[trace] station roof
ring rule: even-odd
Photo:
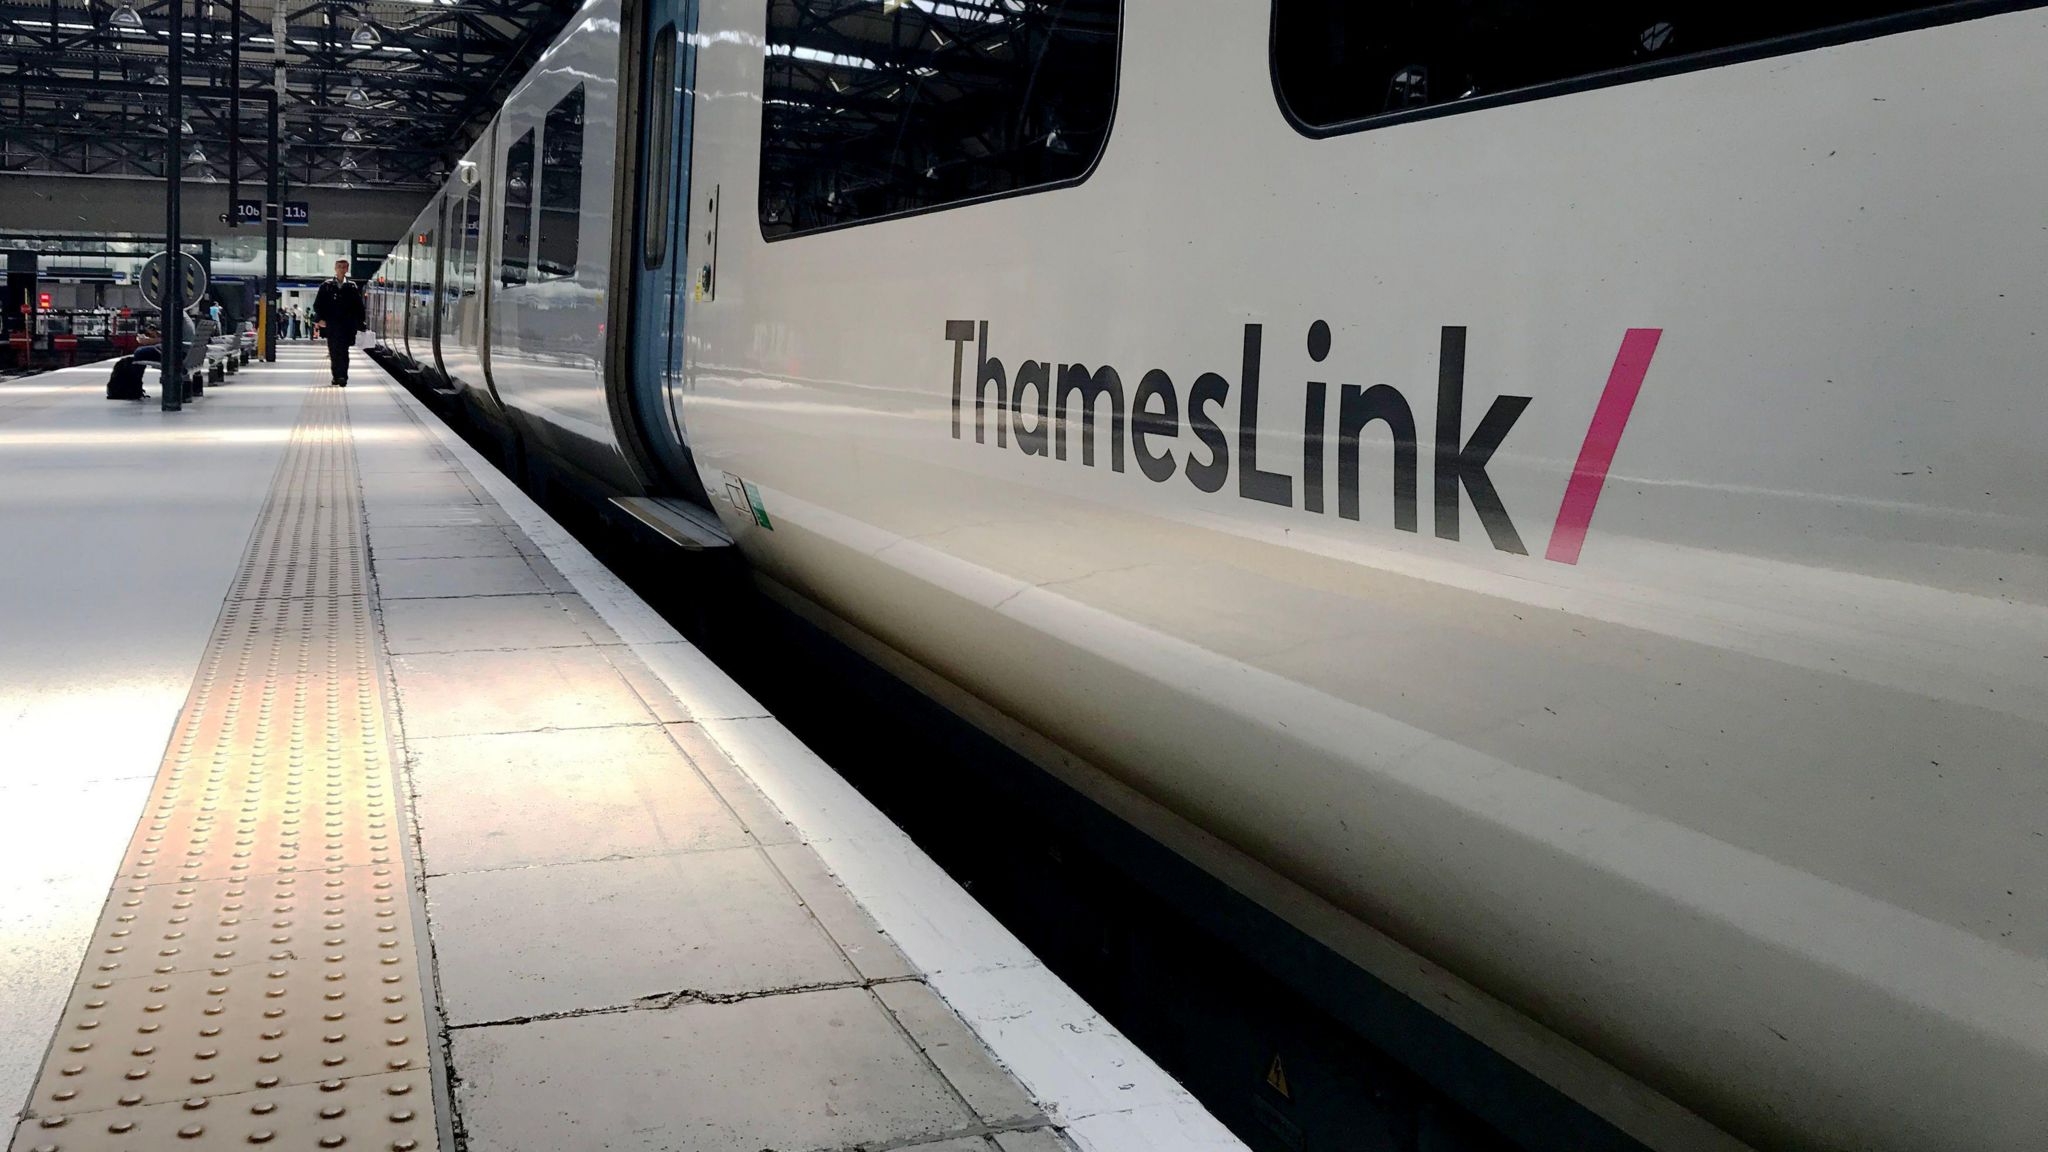
[[[281,90],[282,162],[290,186],[430,188],[469,143],[575,8],[579,0],[370,0],[358,3],[250,0],[235,7],[218,0],[183,0],[183,170],[187,180],[227,179],[232,40],[239,30],[242,91]],[[169,0],[0,0],[0,172],[162,177],[165,171]],[[241,112],[241,176],[246,182],[264,179],[265,105],[245,99]]]

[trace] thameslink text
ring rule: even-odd
[[[1109,468],[1123,473],[1127,440],[1140,472],[1151,482],[1166,483],[1178,472],[1203,493],[1222,491],[1232,471],[1232,440],[1218,420],[1232,402],[1233,382],[1217,372],[1201,372],[1183,395],[1165,369],[1146,370],[1128,397],[1121,374],[1114,367],[1024,360],[1012,372],[988,351],[988,321],[947,320],[944,338],[953,345],[951,433],[962,440],[967,345],[973,343],[976,360],[971,388],[973,439],[977,444],[1014,445],[1026,455],[1069,459],[1070,407],[1079,408],[1079,463],[1097,466],[1097,401],[1107,402]],[[1459,540],[1460,487],[1468,494],[1493,547],[1524,555],[1527,551],[1487,472],[1488,462],[1530,402],[1530,397],[1498,395],[1462,445],[1466,328],[1445,326],[1441,331],[1433,468],[1434,535],[1445,540]],[[1373,423],[1383,424],[1392,441],[1392,518],[1399,531],[1418,532],[1418,452],[1416,419],[1407,398],[1394,386],[1344,384],[1336,391],[1336,515],[1360,520],[1360,438]],[[1246,324],[1236,390],[1237,496],[1283,507],[1295,507],[1296,477],[1258,467],[1262,325]],[[1302,416],[1301,508],[1324,514],[1329,384],[1308,380]],[[1320,319],[1308,329],[1310,359],[1320,364],[1330,352],[1330,328]],[[1183,421],[1200,446],[1175,457]]]

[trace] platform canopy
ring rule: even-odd
[[[240,34],[240,83],[245,92],[277,86],[282,92],[284,174],[290,186],[421,188],[434,186],[577,6],[574,0],[382,0],[360,3],[249,0],[236,10],[221,0],[183,0],[185,128],[177,159],[187,179],[227,181],[231,113],[228,99],[234,38]],[[169,0],[0,0],[0,172],[162,177],[166,162],[164,107],[168,86]],[[243,180],[262,180],[265,107],[245,100],[241,109],[241,173]]]

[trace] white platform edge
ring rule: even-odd
[[[1143,1152],[1147,1150],[1243,1150],[1245,1146],[1168,1074],[1093,1010],[884,816],[625,585],[499,470],[396,382],[377,381],[451,452],[572,585],[682,702],[705,732],[772,802],[938,993],[1084,1152]]]

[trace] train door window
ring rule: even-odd
[[[464,196],[461,223],[461,247],[462,257],[458,286],[460,294],[466,297],[476,294],[480,256],[480,204],[479,189],[471,187]]]
[[[879,4],[871,0],[768,0],[759,206],[760,227],[770,239],[1081,181],[1107,143],[1116,91],[1122,0],[966,0]]]
[[[1660,4],[1543,4],[1520,0],[1396,0],[1367,4],[1350,0],[1273,0],[1270,56],[1275,90],[1284,113],[1305,133],[1322,135],[1523,100],[1823,45],[1966,16],[1999,7],[1988,3],[1929,4],[1926,0],[1828,0],[1814,4],[1711,4],[1689,0]]]
[[[478,188],[471,186],[465,189],[460,204],[450,209],[450,224],[456,231],[451,242],[451,267],[448,284],[449,303],[451,310],[448,328],[457,344],[468,344],[475,340],[474,328],[476,319],[467,303],[477,294],[480,252]]]
[[[658,269],[667,258],[673,161],[673,113],[677,97],[675,89],[676,29],[671,22],[655,33],[646,97],[649,106],[644,120],[648,127],[648,163],[652,165],[648,182],[643,243],[643,262],[647,269]]]
[[[500,283],[509,286],[526,283],[531,244],[531,210],[535,130],[529,129],[516,140],[507,151],[503,192],[504,212],[500,266]]]
[[[541,184],[536,269],[541,279],[572,277],[577,268],[583,164],[585,87],[579,84],[553,106],[545,118],[542,136]]]

